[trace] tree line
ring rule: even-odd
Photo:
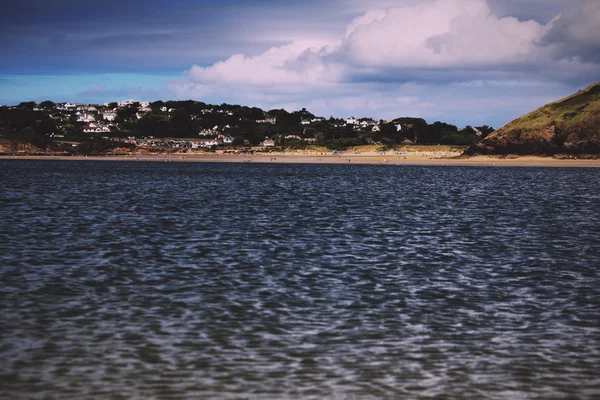
[[[306,109],[290,112],[283,109],[275,109],[266,112],[259,108],[236,105],[211,105],[197,101],[189,100],[184,101],[158,101],[150,103],[149,108],[142,111],[141,103],[133,103],[121,107],[116,103],[99,106],[92,113],[98,122],[112,125],[110,131],[101,133],[83,133],[86,123],[78,121],[75,110],[59,109],[55,103],[48,101],[39,103],[25,102],[13,107],[0,107],[0,132],[5,137],[29,142],[43,148],[59,137],[64,140],[93,142],[101,139],[128,136],[164,138],[197,138],[201,131],[207,137],[225,134],[234,138],[233,146],[256,146],[267,138],[273,138],[279,146],[301,148],[313,143],[337,150],[364,144],[379,143],[389,148],[402,144],[434,144],[469,145],[477,142],[495,130],[488,126],[458,128],[454,125],[438,121],[431,124],[421,118],[398,118],[391,121],[376,121],[378,130],[373,129],[373,121],[365,117],[358,121],[368,121],[372,124],[359,129],[340,118],[318,119]],[[103,121],[103,112],[116,110],[115,121]],[[257,122],[272,119],[275,123]],[[303,124],[302,120],[308,120],[311,124]]]

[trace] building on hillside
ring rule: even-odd
[[[290,139],[301,140],[302,138],[300,136],[296,135],[287,135],[286,134],[285,139]]]
[[[218,138],[222,141],[223,144],[232,144],[234,140],[234,139],[232,136],[228,135],[222,135]]]
[[[302,119],[301,121],[301,125],[309,125],[311,124],[311,120],[307,119]]]
[[[219,129],[218,125],[216,125],[211,129],[204,129],[199,132],[199,136],[211,136],[218,135],[219,131]]]
[[[273,147],[275,146],[275,142],[271,139],[266,139],[261,143],[261,147],[262,146],[266,148],[269,147]]]
[[[117,113],[113,111],[105,111],[107,112],[103,112],[102,115],[103,119],[109,121],[113,121],[116,119],[117,115]]]
[[[213,146],[217,146],[223,143],[219,140],[215,138],[216,139],[198,139],[191,142],[191,147],[194,148],[209,148]]]
[[[83,127],[83,132],[86,133],[105,133],[110,132],[110,128],[106,126],[95,126],[87,125]]]
[[[77,106],[76,104],[70,103],[65,103],[59,104],[55,107],[59,110],[70,110],[76,108]]]
[[[379,126],[378,125],[374,125],[372,128],[372,132],[380,132],[381,130]]]
[[[356,118],[352,116],[346,120],[346,124],[349,125],[357,125],[359,122]]]
[[[87,113],[78,112],[76,113],[77,117],[77,121],[89,123],[90,122],[95,121],[95,119],[94,115]]]
[[[118,103],[118,106],[121,107],[125,107],[131,105],[135,103],[139,103],[139,101],[135,100],[125,100],[123,101]]]
[[[265,124],[267,123],[272,124],[276,124],[276,117],[266,117],[265,119],[261,120],[256,120],[256,123],[261,124]]]

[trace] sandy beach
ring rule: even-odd
[[[147,161],[158,162],[222,162],[245,163],[286,163],[309,164],[370,164],[393,165],[467,166],[554,167],[600,167],[600,159],[559,159],[547,157],[526,156],[505,158],[481,156],[466,158],[458,158],[458,154],[424,152],[397,154],[390,153],[382,154],[364,153],[358,154],[348,153],[334,154],[327,153],[317,154],[312,153],[305,154],[291,153],[233,154],[212,154],[208,153],[192,154],[171,154],[143,155],[139,154],[104,156],[30,156],[26,155],[6,156],[0,156],[0,160],[16,159],[29,160],[61,160],[116,161],[141,162]]]

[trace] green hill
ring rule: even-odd
[[[526,155],[537,154],[541,155],[570,154],[600,154],[600,81],[591,86],[559,101],[548,104],[509,123],[487,137],[482,141],[470,147],[465,153],[466,155],[487,154],[517,154]]]

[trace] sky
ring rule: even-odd
[[[96,103],[134,99],[142,101],[192,99],[214,104],[226,103],[292,111],[305,108],[320,116],[390,119],[407,116],[425,118],[428,122],[443,121],[462,126],[487,124],[497,128],[513,119],[544,104],[563,97],[600,80],[600,0],[172,0],[168,1],[150,0],[10,0],[3,4],[0,22],[0,104],[11,105],[24,101],[42,101]]]

